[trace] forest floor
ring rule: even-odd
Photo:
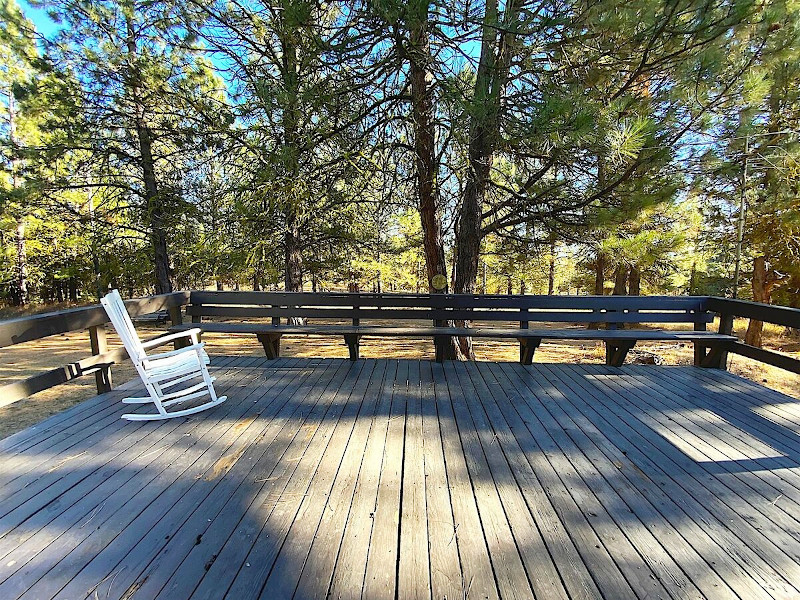
[[[0,385],[11,383],[37,373],[76,361],[90,354],[88,331],[79,331],[0,349]],[[93,377],[89,375],[66,384],[52,388],[0,409],[0,439],[25,428],[96,394]],[[800,399],[800,376],[732,354],[728,366],[730,371],[794,397]],[[361,356],[365,358],[434,358],[432,341],[426,339],[364,338],[361,345]],[[558,342],[545,341],[535,355],[535,362],[582,363],[603,363],[604,349],[601,342],[573,341]],[[309,338],[305,336],[285,336],[282,342],[282,356],[347,358],[347,348],[340,338]],[[691,365],[693,360],[692,344],[641,342],[629,355],[628,362],[648,362],[654,354],[660,357],[664,365]],[[204,338],[210,355],[244,355],[263,356],[263,349],[253,335],[224,335],[206,334]],[[480,360],[517,361],[519,353],[517,344],[510,341],[475,340],[476,357]],[[800,338],[784,336],[784,328],[765,324],[764,347],[800,358]],[[136,376],[132,363],[127,361],[114,367],[112,375],[116,386]],[[165,332],[168,326],[137,325],[142,338],[152,337]],[[742,338],[748,322],[743,319],[735,322],[735,333]],[[120,346],[116,335],[109,331],[109,347]],[[549,324],[536,324],[537,329]],[[708,329],[716,330],[716,323]]]

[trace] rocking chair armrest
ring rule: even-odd
[[[199,328],[193,328],[172,333],[149,340],[142,343],[142,347],[146,349],[162,345],[168,342],[185,337],[191,337],[195,344],[198,344],[198,335],[203,331]]]
[[[166,352],[152,355],[147,355],[144,360],[145,362],[150,361],[166,358],[187,352],[196,352],[202,349],[206,345],[203,342],[184,347],[179,349]]]

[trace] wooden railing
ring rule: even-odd
[[[274,321],[291,316],[328,319],[347,319],[356,324],[362,319],[418,318],[441,322],[461,319],[518,320],[523,328],[536,321],[603,322],[607,323],[666,322],[693,322],[696,329],[704,329],[715,313],[720,315],[719,333],[731,335],[734,317],[749,318],[800,330],[800,309],[796,309],[714,297],[548,296],[524,296],[392,294],[319,294],[272,292],[181,292],[125,301],[131,317],[168,309],[173,326],[182,323],[182,307],[198,323],[202,317],[271,317]],[[88,330],[90,356],[75,362],[31,376],[24,380],[0,387],[0,406],[8,405],[33,394],[88,374],[94,374],[99,394],[111,389],[111,365],[127,359],[127,354],[123,348],[108,351],[105,326],[108,319],[101,305],[85,307],[0,321],[0,348],[75,331]],[[800,360],[739,342],[728,344],[725,350],[800,374]]]
[[[760,303],[716,297],[708,297],[705,302],[706,307],[720,316],[719,332],[725,334],[731,334],[733,329],[733,321],[737,317],[750,319],[794,329],[800,329],[800,309],[770,305]],[[780,353],[753,346],[740,341],[728,346],[727,352],[737,354],[796,373],[800,374],[800,360],[785,355]]]
[[[0,321],[0,348],[75,331],[88,330],[91,355],[76,362],[37,374],[20,381],[0,387],[0,406],[5,406],[38,392],[94,372],[98,394],[111,389],[111,364],[128,359],[124,348],[108,351],[105,324],[110,321],[100,304],[90,306]],[[189,292],[177,292],[125,301],[131,317],[168,309],[172,324],[180,324],[182,320],[182,306],[188,303]]]

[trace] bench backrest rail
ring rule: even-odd
[[[500,321],[525,323],[531,322],[608,323],[710,323],[715,316],[705,308],[702,297],[542,296],[406,295],[362,294],[327,294],[267,292],[192,292],[187,312],[191,317],[269,318],[277,319],[294,317],[333,320],[425,320],[440,323],[448,321]]]

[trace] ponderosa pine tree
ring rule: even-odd
[[[130,208],[133,218],[130,226],[146,233],[151,249],[153,269],[152,280],[157,293],[169,292],[173,288],[170,259],[170,234],[185,207],[182,189],[183,176],[202,149],[210,143],[210,132],[204,126],[209,114],[214,113],[221,95],[221,81],[213,76],[210,64],[194,51],[186,28],[185,13],[180,3],[127,1],[121,2],[59,0],[48,4],[48,10],[65,25],[47,44],[48,55],[56,70],[81,73],[65,93],[63,89],[51,93],[50,101],[68,104],[76,109],[71,124],[59,123],[70,134],[62,146],[50,150],[82,154],[82,163],[76,169],[91,174],[92,179],[78,184],[69,180],[50,181],[51,189],[104,187],[114,189]],[[104,173],[88,170],[87,164],[104,166]]]
[[[284,289],[298,292],[303,286],[304,261],[312,258],[314,248],[332,236],[348,237],[347,222],[357,216],[351,209],[356,197],[367,205],[381,195],[371,174],[381,160],[363,149],[372,129],[375,110],[386,102],[379,87],[368,87],[380,74],[382,66],[373,64],[371,37],[357,24],[363,15],[356,9],[344,11],[344,5],[286,1],[230,5],[224,2],[196,2],[191,5],[197,20],[196,34],[225,66],[230,82],[231,110],[238,124],[227,131],[230,158],[240,164],[242,208],[245,225],[258,231],[254,243],[264,245],[268,255],[274,255],[276,235],[283,255]]]
[[[24,184],[24,148],[32,142],[31,138],[36,136],[36,125],[24,114],[20,114],[17,96],[32,75],[38,57],[35,46],[33,25],[24,16],[14,0],[3,0],[0,6],[0,113],[2,117],[0,124],[0,165],[3,175],[0,185],[0,213],[9,216],[14,222],[14,237],[13,276],[9,286],[10,295],[14,304],[25,305],[29,299],[26,231],[29,208],[29,192]]]

